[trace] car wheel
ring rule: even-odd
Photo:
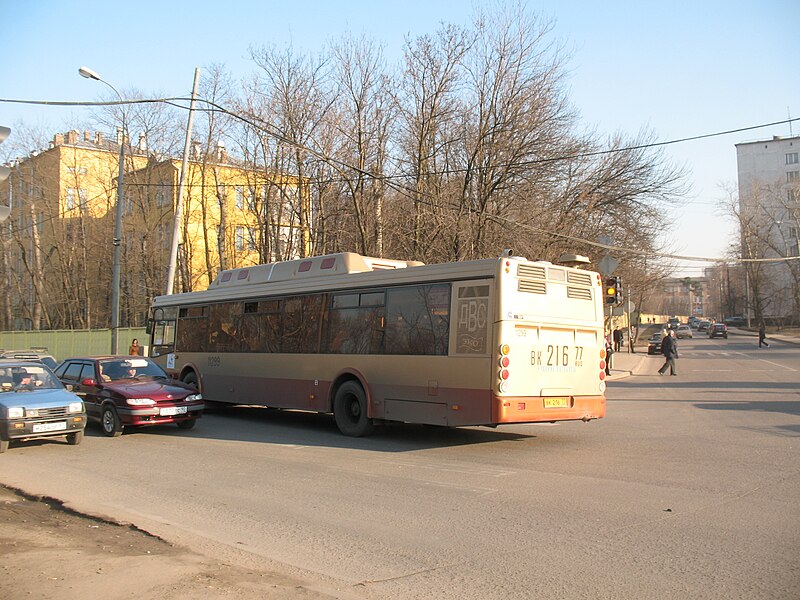
[[[109,405],[102,408],[101,419],[101,426],[104,434],[109,437],[117,437],[121,435],[122,431],[122,425],[115,409]]]
[[[7,451],[9,447],[9,441],[0,439],[0,453],[3,453]]]
[[[367,410],[367,401],[365,393],[360,384],[354,381],[346,381],[337,391],[334,400],[334,415],[336,423],[342,434],[353,437],[360,437],[370,435],[374,430],[374,425],[368,417]]]
[[[196,419],[191,419],[187,420],[181,421],[176,422],[176,424],[179,428],[188,430],[193,428],[194,427],[196,423]]]
[[[83,441],[84,437],[84,431],[83,430],[67,434],[66,438],[69,445],[79,445]]]

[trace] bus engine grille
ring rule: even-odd
[[[517,275],[520,277],[526,277],[540,279],[546,279],[546,272],[544,267],[531,265],[519,264],[518,266]]]
[[[567,273],[568,277],[568,283],[579,285],[592,286],[592,278],[589,274],[572,272],[571,271]]]
[[[585,288],[579,288],[568,286],[567,289],[567,297],[574,299],[591,300],[592,296],[591,289]]]
[[[540,294],[546,294],[547,292],[546,286],[545,282],[525,280],[526,279],[520,279],[518,282],[518,291],[523,292],[533,293]]]

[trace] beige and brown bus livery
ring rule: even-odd
[[[458,427],[596,419],[605,416],[602,280],[596,272],[513,256],[431,265],[341,253],[222,271],[207,290],[156,297],[149,318],[151,356],[177,378],[197,386],[205,399],[216,402],[333,413],[337,425],[344,435],[359,436],[370,434],[375,425],[390,421]]]

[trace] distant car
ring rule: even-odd
[[[162,368],[148,358],[128,356],[103,356],[99,357],[77,357],[64,360],[56,369],[56,374],[63,383],[72,386],[73,390],[83,398],[89,418],[100,423],[103,433],[110,437],[120,436],[125,426],[147,426],[174,423],[182,429],[191,429],[202,414],[204,406],[201,394],[191,386],[171,379]]]
[[[700,331],[698,332],[707,331],[710,326],[711,326],[711,322],[707,320],[703,320],[698,323],[697,330]]]
[[[690,338],[694,337],[691,328],[687,325],[682,324],[678,326],[676,332],[676,337],[679,339]]]
[[[648,341],[648,355],[660,354],[661,348],[662,337],[660,333],[656,333],[651,336]]]
[[[11,441],[44,437],[65,436],[69,445],[76,445],[82,442],[87,419],[84,405],[79,397],[65,388],[45,364],[26,361],[0,360],[0,454],[7,450]]]
[[[738,316],[740,317],[729,317],[725,319],[725,324],[735,327],[744,327],[747,325],[747,321],[745,317]]]
[[[708,337],[711,338],[722,337],[728,339],[728,327],[723,323],[715,323],[709,327],[708,332]]]
[[[668,320],[667,325],[667,329],[677,329],[680,324],[680,320],[674,317]]]
[[[54,357],[46,352],[46,350],[34,349],[29,349],[27,350],[0,350],[0,359],[7,359],[25,361],[35,361],[43,363],[51,369],[55,369],[57,365],[57,362]]]

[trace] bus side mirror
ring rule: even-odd
[[[153,328],[153,321],[152,319],[148,319],[146,323],[146,332],[148,335],[152,334]]]

